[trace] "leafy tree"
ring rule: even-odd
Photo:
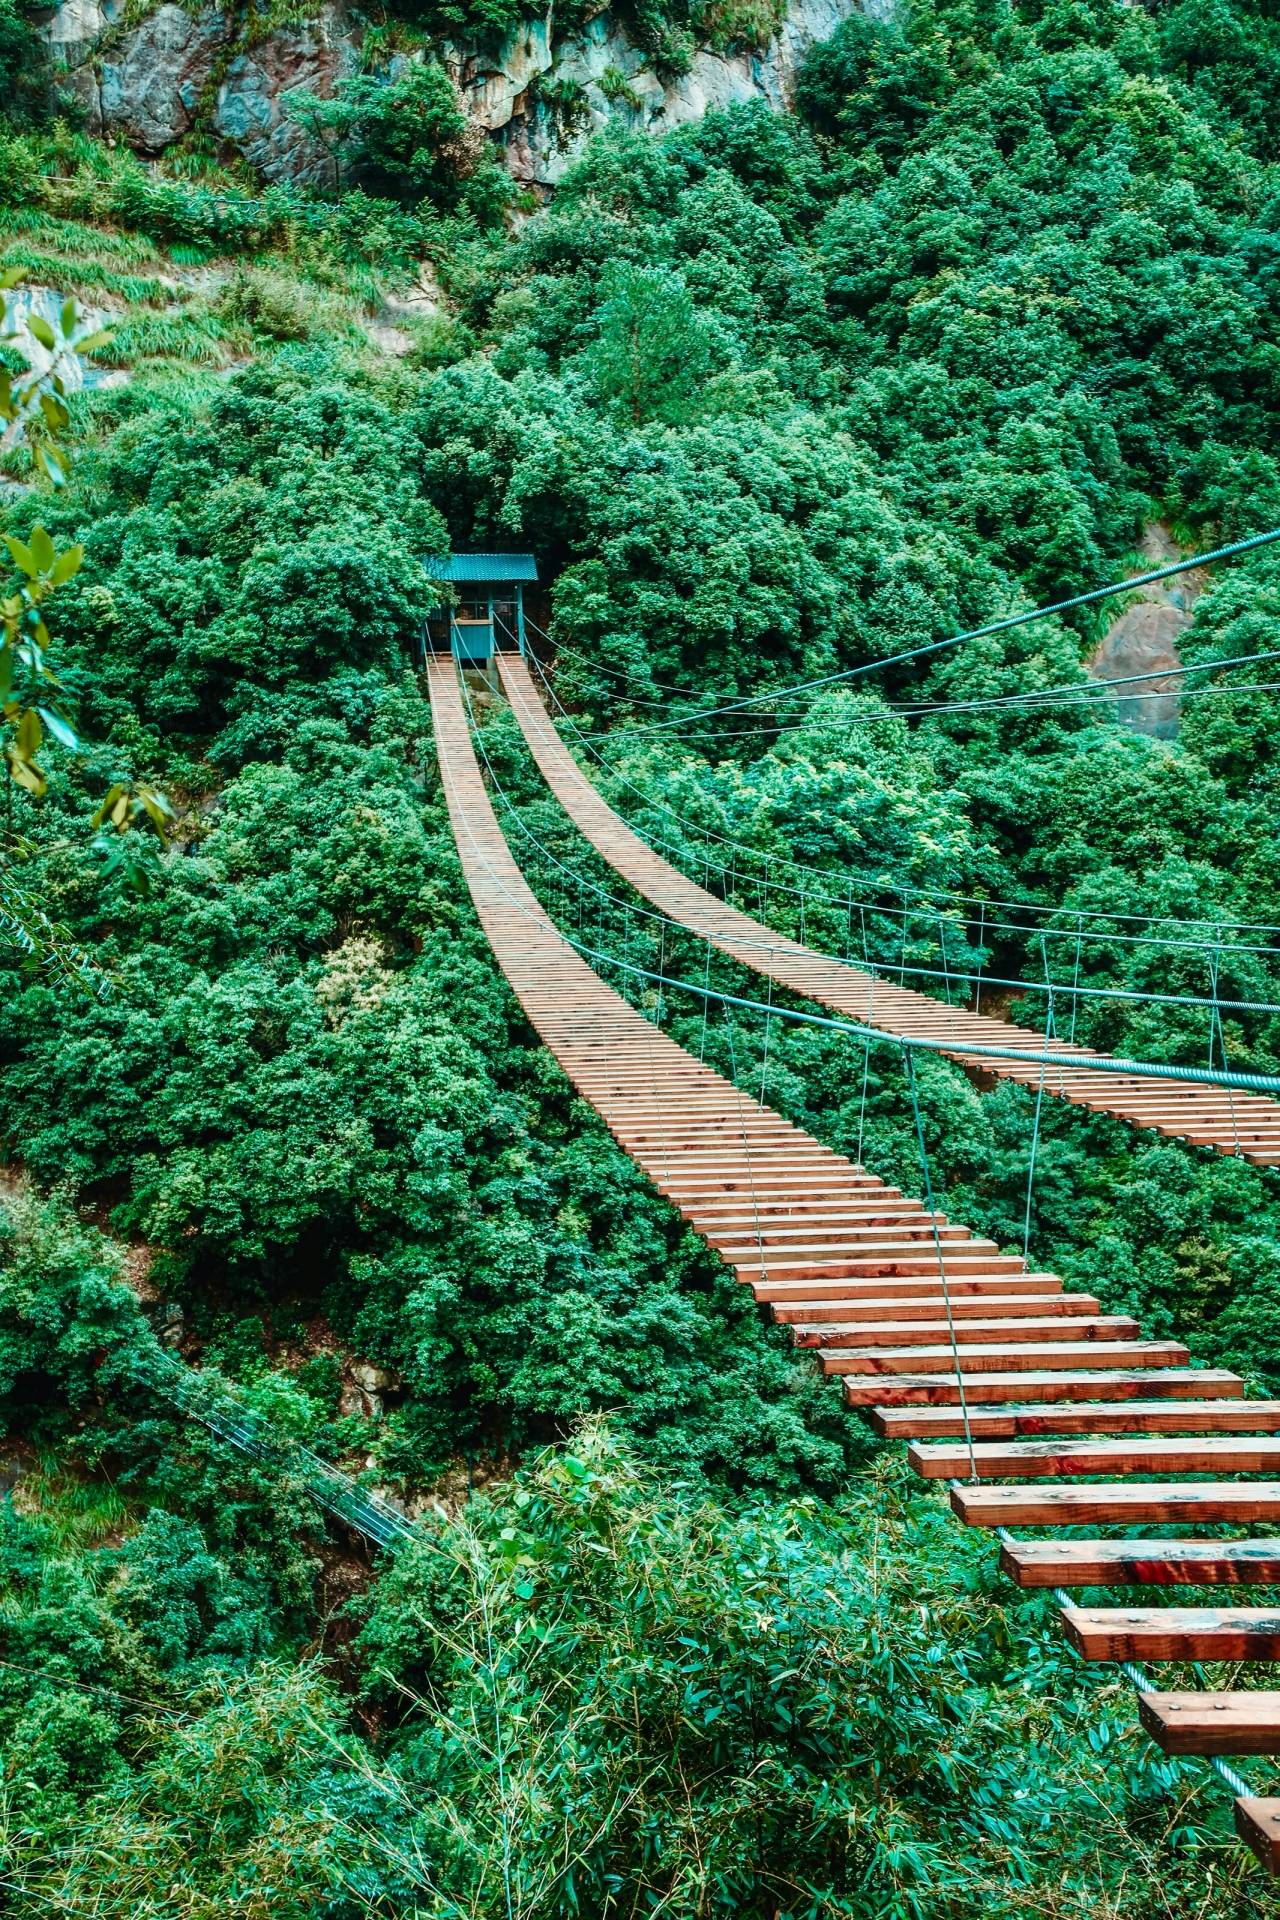
[[[511,191],[508,178],[501,174],[486,143],[475,135],[446,69],[433,59],[404,62],[398,72],[366,72],[341,81],[330,99],[298,90],[286,97],[287,112],[327,145],[333,157],[335,186],[340,185],[349,167],[378,187],[408,201],[451,207],[463,201],[480,219],[493,220]]]
[[[602,302],[598,316],[599,337],[594,359],[595,381],[604,404],[617,407],[635,426],[653,418],[673,423],[687,419],[710,369],[711,349],[706,327],[698,322],[689,294],[678,276],[666,270],[621,265],[607,269],[601,284]]]

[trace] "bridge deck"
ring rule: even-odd
[[[1177,1343],[1129,1338],[1132,1322],[1101,1323],[1093,1297],[1068,1295],[1057,1275],[1036,1274],[818,1142],[693,1058],[602,981],[564,940],[521,875],[495,817],[475,755],[452,661],[428,668],[437,752],[462,868],[483,929],[533,1027],[621,1145],[701,1237],[807,1345],[825,1373],[842,1377],[848,1403],[867,1410],[880,1431],[912,1438],[912,1462],[926,1478],[970,1469],[963,1412],[973,1412],[979,1482],[952,1490],[959,1518],[984,1527],[1024,1518],[1037,1524],[1280,1522],[1280,1482],[1218,1479],[1217,1475],[1275,1470],[1277,1405],[1244,1401],[1242,1379],[1226,1370],[1191,1368]],[[1259,1585],[1280,1572],[1280,1542],[1191,1539],[1022,1542],[1003,1534],[1005,1571],[1025,1586]],[[1280,1616],[1262,1609],[1083,1609],[1066,1605],[1066,1630],[1086,1659],[1280,1658]],[[1235,1752],[1271,1752],[1279,1743],[1273,1694],[1193,1722],[1174,1708],[1147,1723],[1168,1749]],[[1280,1863],[1280,1803],[1246,1796],[1237,1803],[1238,1830],[1266,1863]],[[775,1235],[793,1231],[805,1248],[799,1275],[793,1254]],[[1152,1484],[1162,1470],[1182,1477]]]
[[[619,818],[580,769],[555,729],[521,657],[504,653],[498,661],[502,683],[527,744],[548,786],[591,845],[631,886],[667,916],[758,973],[842,1015],[887,1032],[936,1040],[961,1065],[1037,1087],[1042,1071],[1040,1064],[966,1054],[966,1044],[1010,1048],[1036,1056],[1044,1050],[1042,1037],[993,1017],[952,1006],[794,942],[722,901],[669,864]],[[1263,1165],[1280,1165],[1280,1106],[1268,1097],[1173,1079],[1166,1081],[1058,1066],[1044,1068],[1044,1090],[1092,1110]],[[1098,1053],[1054,1039],[1052,1051],[1097,1059]]]

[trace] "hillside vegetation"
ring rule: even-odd
[[[100,970],[99,991],[77,994],[3,950],[4,1156],[0,1216],[0,1595],[3,1883],[12,1911],[177,1920],[759,1916],[759,1920],[1247,1920],[1280,1906],[1230,1835],[1230,1800],[1198,1763],[1161,1759],[1136,1729],[1130,1691],[1064,1649],[1051,1603],[999,1585],[994,1553],[903,1472],[646,1184],[532,1038],[471,915],[447,823],[415,653],[433,595],[420,556],[489,546],[537,552],[561,698],[606,758],[612,800],[701,875],[713,831],[767,856],[938,898],[949,890],[1076,910],[1280,924],[1280,712],[1274,691],[1185,700],[1177,742],[1152,740],[1096,705],[903,717],[891,705],[976,700],[1078,680],[1113,610],[1019,628],[820,696],[662,734],[677,688],[735,698],[897,654],[1126,573],[1153,521],[1190,550],[1280,524],[1280,22],[1269,0],[907,0],[891,25],[854,18],[806,62],[793,116],[740,108],[651,143],[620,128],[595,140],[544,210],[518,209],[493,158],[463,144],[429,63],[350,97],[351,175],[334,197],[256,184],[198,147],[155,169],[69,125],[20,6],[0,6],[0,261],[102,313],[113,334],[93,364],[127,376],[72,395],[73,477],[53,492],[17,446],[3,453],[5,530],[84,542],[84,564],[49,600],[53,653],[84,744],[47,749],[48,794],[7,794],[3,865]],[[1029,1248],[1036,1260],[1280,1393],[1280,1189],[1276,1175],[1049,1104],[1043,1114]],[[296,1476],[239,1453],[169,1405],[148,1362],[159,1336],[286,1434],[404,1498],[423,1519],[410,1545],[377,1557],[325,1525]],[[1022,1250],[1032,1096],[1009,1084],[987,1093],[939,1060],[918,1074],[932,1174],[955,1218]],[[897,1062],[855,1055],[839,1036],[799,1028],[771,1037],[769,1097],[823,1140],[918,1193],[917,1143]],[[1280,562],[1262,553],[1218,574],[1182,644],[1197,663],[1280,648]],[[1204,1063],[1204,1015],[1173,1005],[1084,1002],[1076,1036],[1158,1060]],[[1265,1010],[1226,1018],[1219,1042],[1235,1067],[1280,1069],[1280,978],[1265,953],[1223,962],[1218,990]],[[538,784],[507,714],[485,707],[485,740],[526,821],[587,882],[599,871]],[[1114,943],[1086,961],[1092,983],[1204,995],[1205,961]],[[161,790],[174,810],[167,837],[89,825],[111,782]],[[707,1058],[755,1086],[763,1037],[748,1020],[706,1033]],[[993,962],[1035,977],[1036,943],[1010,935]],[[671,1009],[673,1031],[700,1044],[692,1004]]]

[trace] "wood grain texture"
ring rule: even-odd
[[[1270,1661],[1280,1658],[1280,1611],[1264,1609],[1159,1608],[1155,1609],[1084,1609],[1068,1606],[1063,1609],[1064,1626],[1070,1642],[1085,1659],[1106,1661],[1223,1660],[1240,1661],[1259,1660]]]
[[[968,1425],[976,1440],[1040,1435],[1102,1433],[1157,1433],[1188,1434],[1217,1432],[1250,1433],[1280,1432],[1280,1401],[1231,1399],[1224,1385],[1221,1398],[1211,1397],[1211,1388],[1203,1398],[1180,1401],[1152,1400],[1115,1404],[1074,1403],[1045,1407],[1009,1405],[970,1409]],[[870,1408],[868,1417],[875,1430],[887,1439],[938,1439],[963,1437],[966,1423],[958,1411],[940,1408],[901,1408],[882,1406]]]
[[[1241,1541],[1157,1539],[1130,1539],[1003,1541],[1001,1548],[1001,1568],[1017,1585],[1027,1588],[1138,1585],[1168,1586],[1280,1585],[1280,1537]]]
[[[1041,1487],[965,1485],[951,1487],[952,1508],[966,1524],[988,1527],[1026,1525],[1164,1524],[1169,1523],[1254,1525],[1280,1522],[1280,1481],[1260,1482],[1114,1483]]]
[[[1109,1474],[1251,1474],[1280,1472],[1280,1436],[1237,1436],[1177,1438],[1125,1438],[1074,1441],[1049,1439],[1002,1442],[978,1441],[975,1445],[910,1443],[908,1451],[911,1465],[924,1477],[947,1478],[973,1473],[983,1478],[1099,1476]]]
[[[1280,1693],[1262,1690],[1233,1692],[1157,1692],[1139,1696],[1139,1715],[1142,1725],[1164,1751],[1171,1754],[1232,1755],[1280,1753]]]
[[[1255,1854],[1263,1866],[1273,1875],[1280,1871],[1280,1798],[1238,1797],[1235,1803],[1235,1823],[1238,1836]]]

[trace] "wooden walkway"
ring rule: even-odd
[[[1003,1566],[1018,1585],[1058,1589],[1280,1585],[1280,1402],[1245,1401],[1240,1376],[1221,1369],[1193,1369],[1180,1342],[1145,1339],[1136,1323],[1024,1263],[825,1147],[691,1056],[604,983],[563,939],[520,874],[494,814],[475,755],[452,661],[428,668],[439,765],[462,866],[482,927],[529,1020],[574,1085],[657,1188],[843,1390],[883,1436],[905,1439],[919,1474],[952,1480],[951,1501],[961,1522],[1001,1530]],[[1065,1630],[1086,1660],[1274,1659],[1280,1656],[1280,1615],[1268,1609],[1082,1608],[1066,1604]],[[1280,1693],[1152,1693],[1142,1697],[1142,1722],[1168,1753],[1235,1754],[1280,1752]],[[1280,1865],[1280,1799],[1238,1798],[1237,1828],[1273,1871]],[[1086,1525],[1193,1526],[1193,1537],[1020,1539],[1005,1529]],[[1205,1525],[1271,1526],[1275,1538],[1201,1538]]]
[[[710,894],[659,856],[614,813],[575,762],[556,730],[519,655],[499,655],[500,678],[526,741],[549,787],[591,845],[632,887],[668,917],[773,981],[842,1015],[884,1031],[938,1041],[961,1066],[1037,1087],[1043,1071],[1045,1092],[1155,1131],[1264,1165],[1280,1165],[1280,1107],[1269,1097],[1173,1079],[1166,1081],[1094,1070],[986,1057],[966,1053],[966,1044],[1011,1048],[1035,1056],[1045,1051],[1043,1037],[998,1019],[946,1004],[791,941]],[[1054,1039],[1052,1052],[1099,1058],[1098,1053]]]

